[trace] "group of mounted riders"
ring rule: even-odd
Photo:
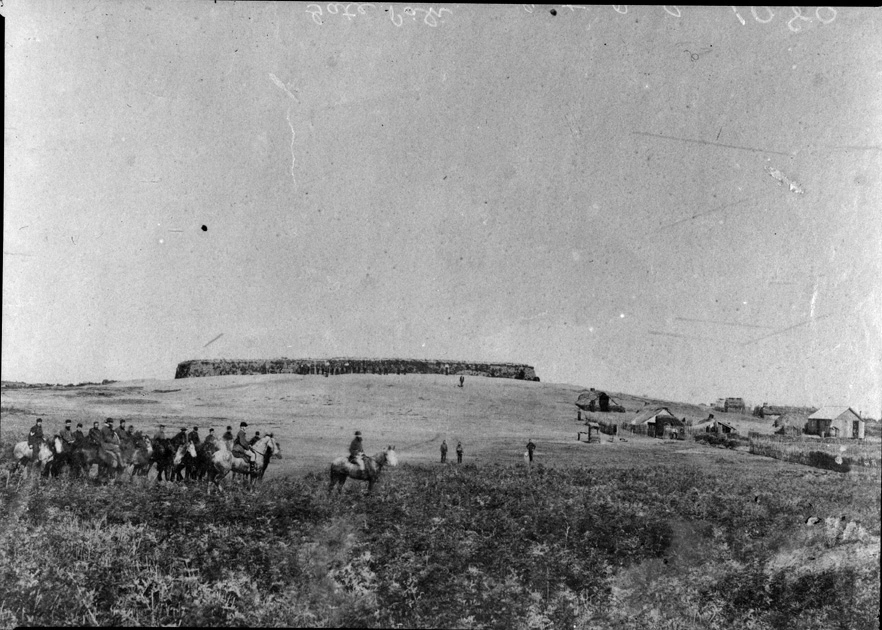
[[[115,429],[113,418],[107,418],[102,428],[97,420],[85,435],[82,423],[77,424],[76,430],[71,430],[72,420],[66,420],[63,429],[51,439],[46,439],[43,432],[42,419],[38,418],[29,432],[26,449],[15,455],[24,463],[42,463],[44,476],[60,474],[66,466],[72,476],[77,477],[84,473],[88,476],[93,464],[97,464],[99,477],[118,475],[129,469],[132,477],[139,475],[145,476],[152,466],[157,466],[157,480],[203,479],[207,474],[212,481],[218,472],[224,474],[232,468],[235,472],[262,477],[274,449],[278,456],[278,446],[272,432],[262,439],[259,431],[249,439],[246,433],[247,422],[241,422],[239,432],[234,436],[230,425],[219,440],[212,427],[203,441],[199,435],[199,428],[194,426],[189,433],[183,428],[175,435],[167,437],[163,423],[151,438],[121,420]],[[254,469],[259,457],[254,445],[262,446],[260,468]],[[228,451],[229,457],[214,457],[220,451]]]

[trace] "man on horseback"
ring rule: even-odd
[[[95,421],[93,424],[93,428],[89,430],[88,437],[91,442],[96,446],[100,446],[101,442],[101,432],[99,428],[99,422]]]
[[[75,436],[71,430],[71,426],[72,422],[70,419],[66,419],[64,428],[60,434],[61,439],[70,446],[73,446],[76,440]]]
[[[37,418],[35,425],[30,430],[27,441],[32,450],[33,456],[32,458],[34,462],[39,461],[39,454],[40,446],[43,441],[42,420],[41,418]]]
[[[101,439],[100,447],[106,452],[111,453],[119,467],[122,467],[122,462],[119,437],[113,428],[113,422],[112,418],[106,418],[105,427],[100,431]]]
[[[161,440],[165,440],[166,438],[164,430],[166,425],[160,423],[158,431],[154,434],[153,441],[155,444]]]
[[[240,423],[240,429],[235,439],[232,449],[233,456],[248,461],[249,465],[249,472],[253,472],[255,456],[248,441],[245,429],[248,425],[244,421]]]
[[[249,440],[249,445],[252,446],[258,442],[261,438],[260,433],[259,431],[256,431],[254,436]]]
[[[198,427],[194,426],[192,431],[188,435],[188,441],[193,443],[195,447],[198,446],[200,442],[200,438],[198,434]]]
[[[214,433],[214,429],[210,427],[209,433],[206,437],[204,443],[208,445],[214,449],[216,446],[216,437]]]
[[[226,442],[232,442],[234,438],[234,436],[232,432],[232,428],[231,426],[227,426],[225,432],[222,437],[222,440]]]
[[[349,448],[349,456],[348,461],[359,466],[360,471],[364,472],[364,463],[363,458],[364,454],[361,433],[360,431],[356,431],[355,436],[351,442]]]

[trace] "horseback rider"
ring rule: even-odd
[[[101,442],[100,446],[108,453],[112,453],[118,464],[122,465],[120,446],[120,438],[114,430],[112,418],[107,418],[105,422],[105,427],[100,432]]]
[[[252,446],[258,442],[261,439],[259,431],[256,431],[254,436],[249,440],[249,445]]]
[[[234,436],[232,432],[232,427],[227,425],[225,433],[222,436],[222,440],[226,442],[232,442],[234,438]]]
[[[75,443],[76,439],[71,429],[72,420],[66,418],[64,428],[59,435],[64,442],[71,446]]]
[[[96,446],[100,446],[101,442],[101,432],[99,428],[99,422],[95,421],[93,424],[93,428],[90,429],[88,435],[89,440]]]
[[[349,448],[349,462],[357,464],[360,470],[364,472],[364,464],[363,457],[364,455],[361,432],[356,430],[355,436],[351,442]]]
[[[125,446],[129,439],[129,437],[126,431],[126,423],[124,419],[120,419],[118,428],[115,431],[115,433],[119,439],[121,445]]]
[[[153,441],[154,443],[158,443],[161,440],[165,440],[166,438],[164,430],[166,425],[160,423],[158,431],[154,434]]]
[[[254,467],[254,462],[255,456],[248,441],[245,429],[248,425],[247,422],[240,422],[240,429],[235,439],[232,449],[233,456],[238,458],[247,460],[249,464],[249,472],[253,471]]]
[[[192,431],[188,435],[188,441],[193,442],[194,446],[198,446],[200,442],[200,438],[198,434],[198,427],[194,426]]]
[[[176,451],[181,445],[186,444],[187,440],[187,435],[186,428],[182,427],[176,435],[171,438],[171,444]]]
[[[35,425],[30,430],[28,437],[28,444],[31,448],[33,453],[33,460],[38,461],[40,446],[43,440],[42,422],[42,418],[37,418]]]
[[[214,433],[214,429],[210,427],[209,432],[204,441],[205,444],[212,447],[212,448],[216,447],[216,443],[217,439]]]

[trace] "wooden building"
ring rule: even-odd
[[[823,407],[814,413],[808,416],[805,432],[809,434],[818,435],[822,437],[830,437],[856,439],[865,439],[865,423],[855,411],[849,407],[839,406]]]
[[[647,436],[652,437],[663,437],[665,433],[665,427],[668,426],[679,429],[684,426],[682,421],[669,411],[668,407],[648,407],[640,411],[630,423],[632,425],[645,425],[647,428]]]

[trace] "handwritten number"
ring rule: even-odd
[[[736,7],[735,6],[731,6],[732,9],[738,19],[743,26],[747,24],[746,23],[744,19],[739,15]]]
[[[398,22],[396,22],[396,17],[394,13],[394,6],[390,4],[390,19],[395,26],[400,28],[403,23],[403,18],[400,16],[398,16]]]
[[[316,4],[308,4],[307,7],[306,12],[310,13],[313,21],[319,25],[323,24],[319,16],[323,15],[322,14],[322,9],[320,5]],[[316,7],[317,11],[310,11],[310,7]]]
[[[789,20],[787,25],[789,29],[793,32],[799,32],[803,29],[798,25],[794,26],[793,21],[799,19],[811,22],[811,19],[802,15],[802,9],[798,7],[793,6],[791,8],[794,13],[794,17]]]
[[[760,19],[756,11],[756,7],[751,6],[751,12],[756,21],[765,24],[771,22],[775,15],[771,9],[767,6],[762,6],[764,7],[760,7],[764,9],[768,12],[768,18],[765,20]]]
[[[815,15],[819,21],[820,21],[824,24],[830,24],[836,19],[837,15],[837,11],[830,7],[818,7],[815,11]],[[822,18],[820,12],[822,9],[826,9],[826,11],[830,12],[827,19]]]

